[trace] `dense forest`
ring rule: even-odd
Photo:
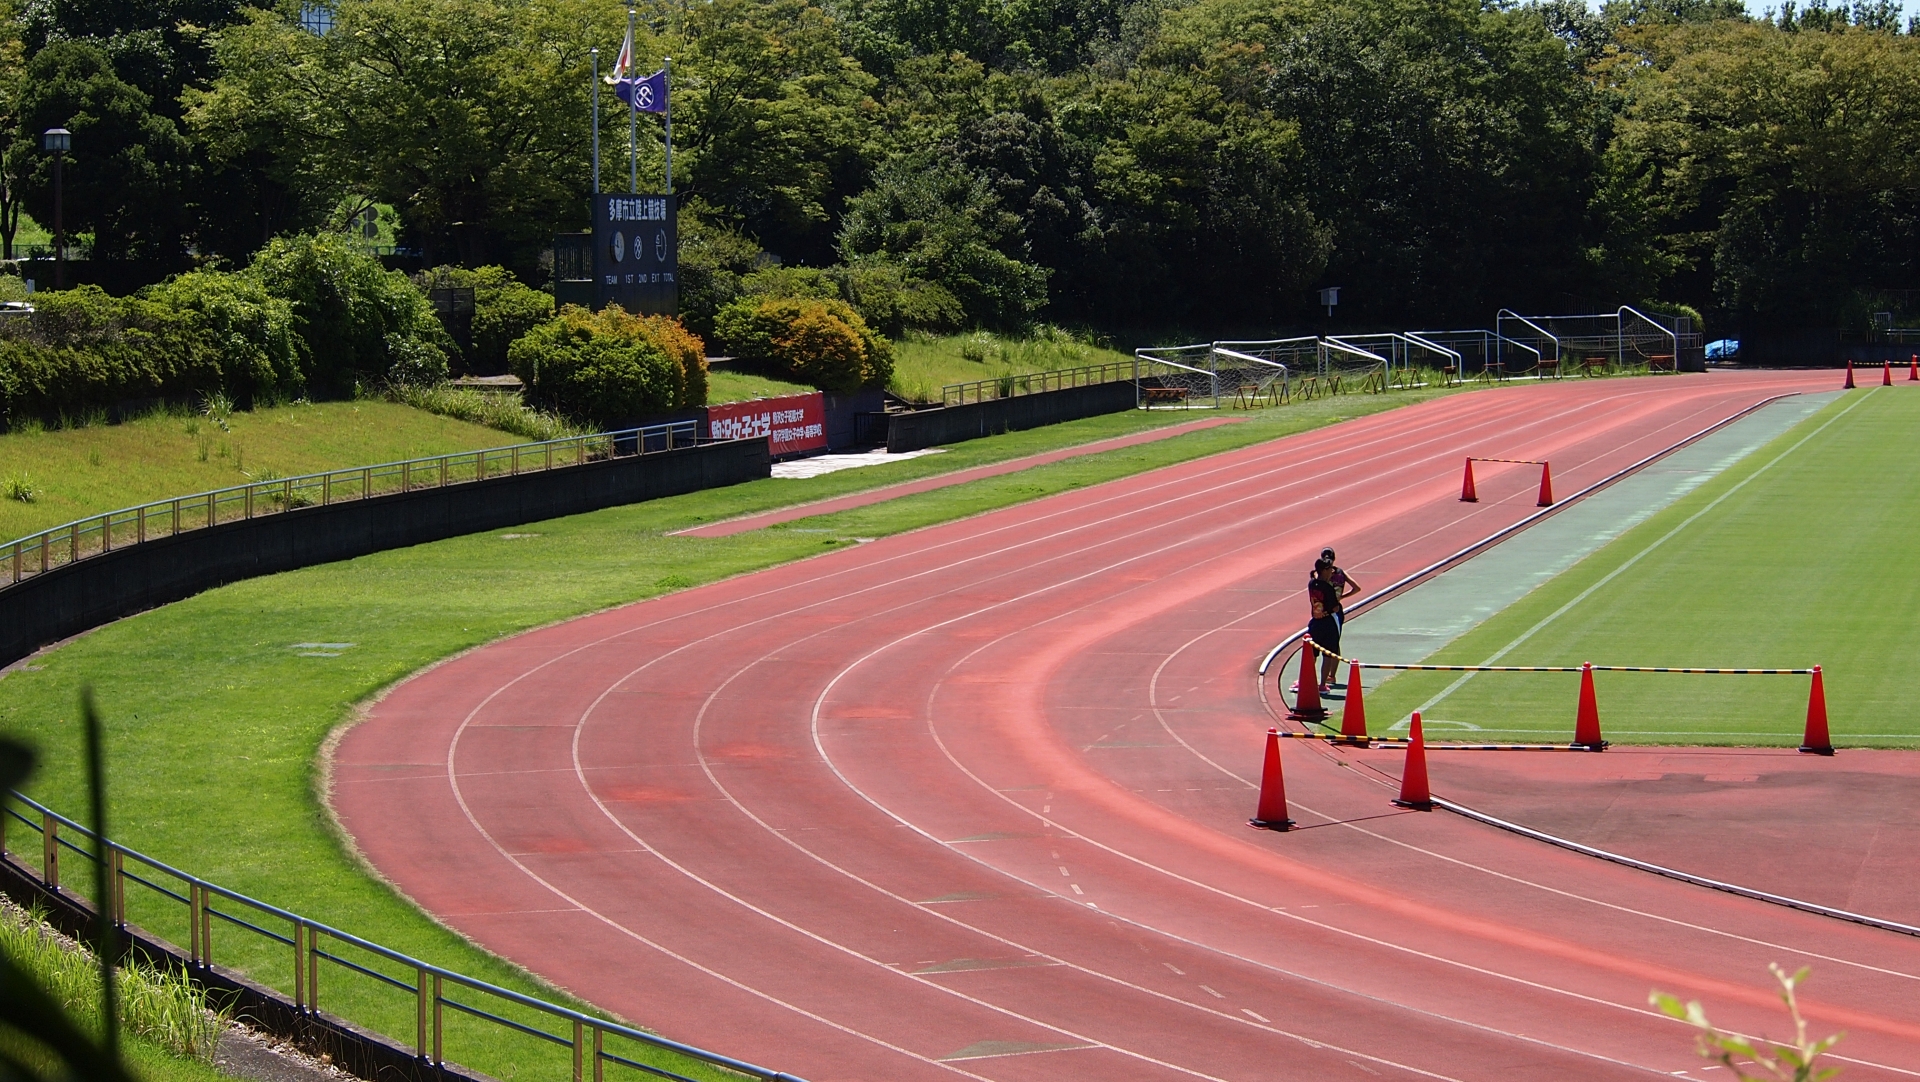
[[[1315,288],[1340,285],[1342,324],[1483,325],[1497,307],[1564,311],[1643,301],[1694,305],[1715,332],[1863,324],[1891,291],[1920,287],[1920,19],[1904,27],[1891,0],[1794,5],[1751,18],[1736,0],[1615,0],[1597,11],[1576,0],[650,0],[638,6],[640,71],[672,58],[675,191],[682,197],[684,303],[696,329],[752,275],[786,274],[886,296],[894,325],[1016,327],[1040,320],[1108,328],[1310,326],[1322,320]],[[174,268],[243,265],[275,235],[356,228],[384,209],[398,241],[434,264],[501,265],[544,285],[552,233],[586,227],[593,49],[605,74],[628,26],[628,5],[612,0],[3,0],[0,47],[0,244],[11,259],[21,214],[52,220],[51,160],[38,149],[43,129],[71,128],[65,219],[96,259]],[[628,116],[602,93],[603,185],[626,187]],[[658,191],[663,167],[658,117],[640,116],[640,187]]]

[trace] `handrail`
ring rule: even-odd
[[[61,834],[64,830],[105,848],[114,882],[108,893],[115,925],[126,925],[126,883],[148,887],[157,896],[185,902],[188,908],[190,968],[211,968],[211,917],[218,916],[232,924],[294,946],[294,1006],[299,1014],[318,1015],[318,961],[331,961],[343,968],[372,974],[415,994],[419,1002],[419,1024],[414,1038],[419,1058],[436,1066],[446,1064],[442,1006],[497,1025],[572,1047],[577,1079],[587,1057],[592,1057],[592,1078],[601,1079],[605,1063],[632,1066],[652,1076],[695,1082],[666,1068],[636,1063],[603,1048],[606,1037],[617,1037],[741,1073],[764,1082],[805,1082],[797,1077],[577,1011],[438,966],[194,876],[109,839],[100,839],[92,830],[15,791],[5,796],[39,813],[39,823],[8,805],[0,815],[0,856],[7,855],[5,827],[9,817],[41,833],[42,882],[48,889],[60,889],[58,850],[62,847],[93,860],[96,856]],[[448,982],[573,1025],[570,1037],[549,1033],[443,997],[441,983]],[[413,986],[330,954],[317,945],[320,935],[413,971]],[[212,895],[293,925],[292,940],[211,908]],[[187,891],[185,898],[126,870],[128,861],[179,880]]]
[[[975,403],[1027,394],[1114,382],[1132,378],[1132,362],[1122,361],[1064,369],[1058,369],[1004,376],[942,386],[942,407],[969,404],[969,390]],[[990,395],[985,393],[990,386],[997,393]],[[1037,380],[1039,389],[1033,388]]]
[[[537,442],[509,445],[254,482],[165,499],[84,518],[0,544],[0,590],[57,568],[121,548],[223,523],[383,495],[579,465],[589,462],[700,445],[697,423],[691,420]]]

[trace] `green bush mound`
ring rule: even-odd
[[[362,388],[391,383],[425,385],[445,379],[452,344],[426,300],[404,275],[388,271],[342,236],[323,234],[275,239],[242,271],[195,270],[121,298],[91,286],[35,294],[33,315],[0,318],[0,426],[11,427],[29,419],[70,423],[108,412],[124,401],[159,398],[195,400],[220,395],[243,405],[352,394]]]
[[[892,375],[893,345],[877,332],[846,302],[830,297],[739,298],[721,310],[716,319],[716,332],[736,356],[780,374],[828,391],[850,392],[864,386],[883,386]]]
[[[507,350],[510,370],[523,381],[529,404],[599,425],[609,425],[705,403],[707,389],[704,345],[675,319],[663,316],[633,316],[614,305],[598,313],[569,304],[554,318],[515,340]]]
[[[455,348],[426,299],[404,274],[388,270],[344,236],[325,233],[276,238],[260,251],[243,274],[259,280],[271,294],[287,299],[292,305],[297,333],[306,347],[303,362],[309,393],[332,397],[388,381],[419,384],[445,379],[448,352]]]
[[[466,371],[490,373],[507,370],[509,346],[517,339],[554,317],[553,296],[519,282],[504,266],[492,265],[473,269],[449,266],[436,267],[415,277],[415,284],[423,291],[444,287],[474,289],[471,346],[464,356]]]

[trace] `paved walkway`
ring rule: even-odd
[[[675,532],[677,536],[718,538],[790,521],[851,509],[986,478],[1004,475],[1063,460],[1138,445],[1232,423],[1240,423],[1241,418],[1214,417],[961,470],[805,504],[791,506]]]

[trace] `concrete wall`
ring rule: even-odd
[[[624,458],[319,507],[310,507],[187,532],[85,559],[0,590],[0,665],[10,663],[47,644],[132,613],[176,601],[224,583],[456,536],[733,484],[771,475],[767,441],[752,439]]]
[[[1024,430],[1086,417],[1124,411],[1136,407],[1136,390],[1132,381],[1122,381],[892,415],[886,444],[889,452],[897,453],[957,442],[1002,432]]]

